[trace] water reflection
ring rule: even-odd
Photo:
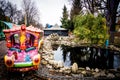
[[[114,68],[118,68],[120,65],[120,55],[115,55],[114,58]]]
[[[70,56],[70,52],[69,51],[66,55],[66,58],[64,62],[64,66],[70,66],[71,64]]]
[[[54,51],[54,60],[59,61],[63,61],[63,52],[61,47],[58,47],[58,49]]]
[[[66,56],[65,61],[63,59],[64,55],[63,57],[63,52],[62,47],[58,47],[58,49],[54,51],[54,60],[56,61],[60,61],[64,62],[64,66],[70,66],[71,64],[70,56],[70,52],[67,52]]]
[[[57,47],[59,48],[55,51],[54,52],[54,59],[57,61],[64,61],[64,66],[69,66],[73,64],[75,62],[77,63],[79,67],[84,67],[89,66],[91,68],[96,68],[96,67],[98,68],[105,69],[118,68],[120,65],[120,57],[119,55],[115,55],[114,53],[115,52],[109,49],[100,48],[96,47],[74,47],[64,46],[60,46],[62,47]]]

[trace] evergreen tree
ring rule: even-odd
[[[69,25],[70,25],[69,29],[72,31],[74,28],[73,22],[73,18],[78,15],[79,15],[79,14],[82,9],[82,5],[81,0],[71,0],[72,2],[72,6],[70,14],[70,20]]]
[[[72,21],[75,15],[79,15],[79,14],[82,9],[82,5],[81,0],[72,0],[72,6],[70,14],[70,16],[71,19]]]
[[[63,15],[61,19],[62,27],[68,29],[69,27],[68,21],[69,23],[68,17],[68,13],[67,8],[64,4],[63,13]]]

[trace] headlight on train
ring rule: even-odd
[[[33,57],[33,65],[39,65],[40,63],[40,54],[36,55]]]
[[[7,67],[13,67],[14,63],[14,61],[12,57],[8,57],[7,54],[4,58],[5,64]]]

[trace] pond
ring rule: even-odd
[[[88,67],[93,68],[108,69],[115,69],[119,67],[120,67],[120,53],[118,52],[113,51],[109,49],[107,49],[96,47],[82,47],[84,46],[78,47],[62,46],[61,46],[56,49],[58,50],[54,50],[54,59],[57,61],[62,61],[64,62],[64,66],[70,66],[75,62],[77,63],[79,67]]]

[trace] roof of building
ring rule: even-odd
[[[43,30],[67,30],[67,29],[59,27],[61,26],[56,25],[50,28],[46,28]]]
[[[68,29],[60,28],[47,28],[45,29],[43,30],[66,30]]]
[[[11,22],[0,21],[1,22],[8,26],[9,30],[10,29],[14,27],[12,26],[17,24],[9,23]],[[16,25],[18,26],[20,26],[20,25]]]

